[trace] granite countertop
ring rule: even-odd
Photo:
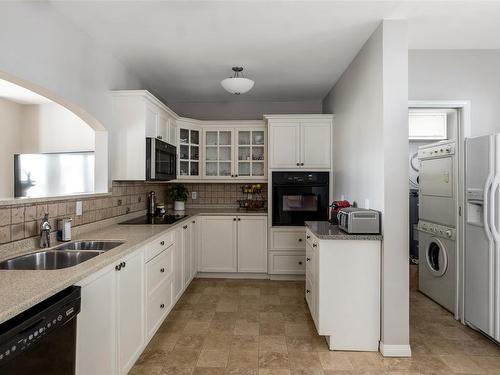
[[[309,229],[318,239],[323,240],[382,240],[383,236],[380,234],[350,234],[343,231],[336,225],[332,225],[327,221],[306,221],[305,224]]]
[[[186,217],[171,225],[127,225],[111,224],[100,229],[89,231],[73,236],[72,240],[122,240],[126,242],[119,246],[76,266],[58,270],[0,270],[0,324],[69,286],[73,285],[90,275],[113,263],[159,237],[167,230],[171,230],[183,224],[196,216],[205,215],[267,215],[267,211],[249,212],[235,208],[192,208],[186,210]],[[41,250],[39,249],[29,249],[15,255],[17,256]]]

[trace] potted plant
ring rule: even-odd
[[[174,210],[178,211],[182,211],[185,210],[185,202],[187,201],[188,197],[188,191],[185,185],[181,184],[176,184],[174,185],[173,185],[169,192],[170,197],[174,203]]]

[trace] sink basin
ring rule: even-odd
[[[114,248],[124,243],[124,241],[73,241],[56,246],[53,250],[77,250],[81,251],[96,250],[102,251],[104,252]]]
[[[13,258],[0,262],[0,269],[15,270],[53,270],[66,268],[78,265],[124,243],[123,241],[77,241],[63,244],[49,250],[45,250]]]

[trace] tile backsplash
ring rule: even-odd
[[[78,198],[40,200],[35,203],[17,204],[6,206],[0,206],[0,244],[4,244],[38,236],[40,224],[45,212],[48,212],[52,231],[57,231],[57,219],[64,217],[71,217],[73,226],[79,226],[147,209],[147,194],[151,191],[155,191],[158,203],[169,203],[168,190],[171,184],[114,181],[111,193],[98,196],[93,196]],[[195,184],[185,183],[189,191],[189,196],[186,207],[217,206],[237,206],[237,200],[246,198],[241,189],[246,184],[208,183]],[[76,201],[82,201],[83,209],[83,215],[75,216]],[[263,183],[263,198],[267,199],[267,185]],[[193,200],[191,196],[192,191],[197,193],[197,199]]]

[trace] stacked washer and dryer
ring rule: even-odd
[[[420,162],[419,179],[419,220],[418,224],[419,238],[419,290],[433,300],[454,314],[457,310],[457,248],[456,244],[457,232],[456,224],[457,220],[457,187],[458,169],[456,157],[456,141],[441,141],[419,147],[418,156]]]

